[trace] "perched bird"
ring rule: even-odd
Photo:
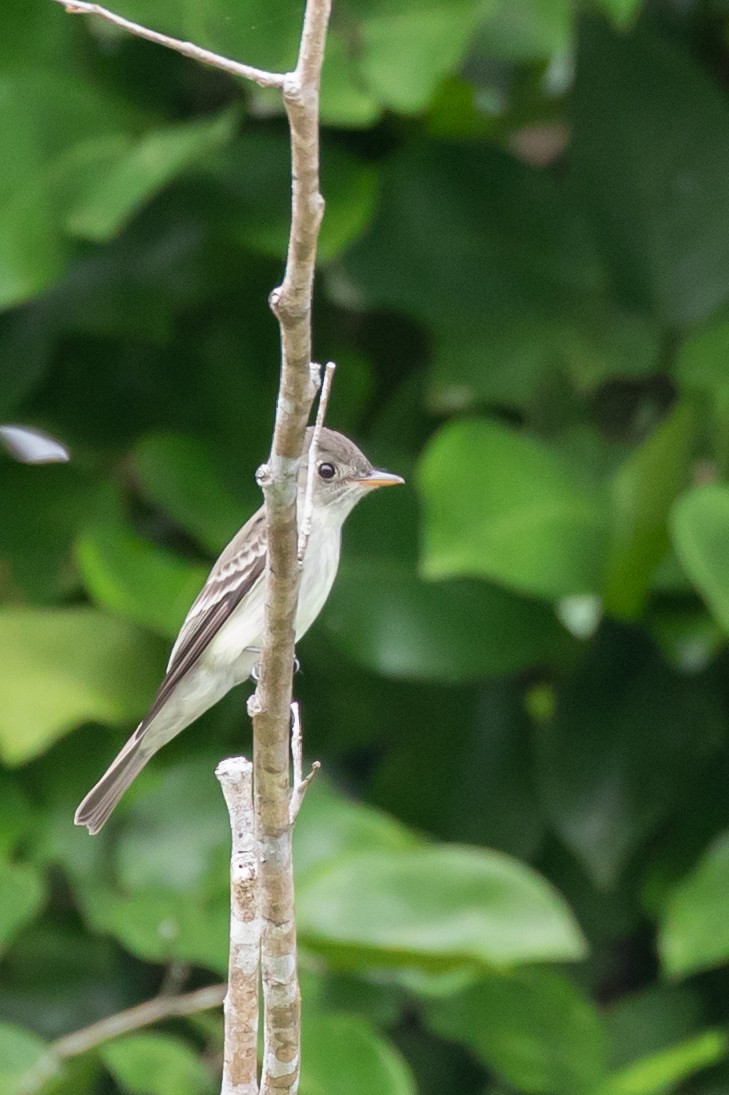
[[[266,553],[267,547],[265,515],[263,506],[245,524],[221,554],[186,617],[173,648],[165,676],[150,709],[106,772],[81,802],[75,814],[75,824],[85,826],[92,835],[101,829],[122,795],[150,758],[162,747],[219,700],[230,689],[248,678],[258,661],[263,640]],[[405,482],[400,476],[374,469],[362,452],[344,435],[322,428],[317,449],[311,515],[311,530],[304,558],[295,626],[297,640],[306,632],[321,611],[331,589],[338,569],[342,525],[353,507],[374,488]],[[298,485],[297,514],[300,523],[304,506],[309,456],[303,460]],[[309,428],[304,447],[308,454],[314,432]]]

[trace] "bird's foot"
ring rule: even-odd
[[[258,684],[260,677],[260,663],[255,663],[252,668],[250,674],[252,680]],[[294,658],[293,670],[294,674],[298,673],[301,667],[299,660],[295,653]],[[259,654],[261,653],[261,648],[247,647],[247,651],[252,653]]]

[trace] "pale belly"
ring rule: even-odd
[[[227,670],[235,684],[248,678],[253,667],[259,659],[263,641],[265,590],[265,584],[262,578],[254,586],[211,642],[202,658],[206,669]],[[312,529],[304,562],[296,620],[296,640],[302,637],[317,618],[331,590],[337,572],[341,540],[339,529]]]

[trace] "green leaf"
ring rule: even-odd
[[[349,964],[420,965],[439,968],[468,963],[503,968],[530,961],[579,959],[586,949],[580,930],[563,900],[544,879],[522,864],[502,854],[464,847],[443,845],[393,852],[362,852],[345,857],[302,882],[297,899],[300,933],[307,944]]]
[[[589,1002],[567,978],[549,971],[526,970],[484,979],[459,993],[445,996],[425,1006],[427,1022],[441,1037],[467,1045],[488,1069],[495,1072],[519,1091],[535,1093],[583,1094],[601,1079],[606,1069],[605,1035],[598,1015]]]
[[[178,1038],[155,1033],[141,1033],[123,1036],[103,1045],[99,1052],[103,1062],[118,1084],[131,1095],[169,1095],[173,1092],[177,1095],[201,1095],[212,1091],[212,1076],[189,1045]]]
[[[227,484],[228,477],[218,453],[201,439],[184,435],[153,433],[143,438],[133,452],[133,465],[145,497],[163,509],[183,528],[213,553],[217,554],[238,530],[247,515],[244,501],[239,500]],[[251,497],[256,490],[251,472]]]
[[[691,391],[721,391],[729,388],[729,378],[726,367],[726,361],[729,354],[729,320],[724,319],[699,328],[689,332],[682,344],[678,353],[674,373],[675,378],[681,387]]]
[[[560,460],[544,443],[491,421],[475,420],[454,422],[442,428],[426,448],[420,464],[419,480],[424,502],[424,571],[429,578],[464,576],[488,578],[524,592],[551,599],[599,589],[606,535],[605,508],[598,489],[590,488],[568,464]]]
[[[419,0],[400,0],[396,6],[386,0],[367,0],[353,5],[350,0],[343,0],[340,15],[348,32],[352,62],[364,86],[383,107],[413,114],[427,105],[442,77],[454,69],[461,60],[481,16],[483,5],[473,0],[433,0],[424,8]]]
[[[33,825],[34,817],[34,811],[29,798],[8,773],[0,773],[0,859],[6,859],[14,849],[18,843]]]
[[[230,214],[225,217],[226,233],[250,250],[281,260],[287,252],[290,223],[291,188],[289,140],[283,134],[259,133],[241,136],[206,168],[205,175],[214,179],[224,195]],[[318,260],[325,262],[335,257],[361,234],[371,219],[377,198],[377,176],[372,166],[345,152],[332,143],[324,143],[321,150],[323,178],[327,180],[326,212],[317,250]]]
[[[50,367],[54,332],[49,324],[39,324],[37,315],[29,308],[21,308],[0,317],[0,360],[2,364],[2,386],[0,392],[0,419],[7,421],[14,415],[15,411],[37,388]]]
[[[217,761],[216,755],[198,747],[193,755],[157,772],[150,791],[139,795],[125,812],[124,824],[116,845],[116,869],[121,889],[128,893],[146,889],[168,890],[179,894],[217,892],[226,881],[223,873],[206,885],[207,878],[220,866],[225,874],[224,862],[226,813],[218,782],[213,775]],[[180,858],[180,804],[184,804],[185,832],[184,838],[185,854]],[[179,896],[181,902],[188,898]]]
[[[34,1081],[39,1072],[45,1077],[51,1072],[42,1089],[42,1095],[79,1095],[79,1093],[92,1091],[101,1081],[102,1067],[94,1054],[89,1054],[61,1062],[53,1058],[39,1062],[38,1067],[31,1072]],[[27,1089],[22,1088],[16,1095],[27,1095]]]
[[[164,964],[177,961],[198,965],[225,975],[227,971],[227,947],[229,930],[229,895],[227,889],[227,872],[221,869],[221,887],[212,895],[197,890],[189,891],[182,900],[178,888],[141,887],[132,893],[126,893],[95,880],[86,882],[76,881],[75,892],[87,921],[94,932],[112,936],[131,953],[148,962]]]
[[[298,817],[294,833],[294,865],[298,879],[303,880],[308,872],[316,871],[349,854],[367,850],[400,851],[420,844],[419,838],[401,823],[383,812],[349,799],[338,793],[319,775],[307,792],[306,805]]]
[[[479,582],[459,581],[429,583],[419,579],[413,567],[393,560],[344,559],[323,620],[336,643],[357,663],[384,675],[415,680],[425,679],[455,682],[511,673],[553,658],[566,638],[554,615],[543,604],[528,601],[498,587]]]
[[[571,297],[545,312],[538,306],[524,308],[524,302],[512,301],[501,316],[477,312],[469,322],[440,320],[434,332],[434,355],[429,377],[429,401],[437,411],[451,411],[483,406],[515,407],[533,412],[544,397],[544,391],[568,378],[579,392],[591,392],[607,380],[617,377],[645,377],[656,372],[658,355],[658,333],[641,317],[592,303],[578,309]]]
[[[723,1030],[709,1030],[638,1061],[612,1076],[593,1091],[590,1095],[667,1095],[676,1090],[678,1084],[699,1071],[710,1067],[725,1058],[729,1049],[729,1039]]]
[[[599,5],[615,26],[619,28],[625,28],[631,25],[640,11],[642,0],[598,0]]]
[[[19,71],[0,74],[0,108],[5,116],[15,119],[4,136],[4,165],[0,187],[0,306],[8,306],[30,298],[53,283],[63,273],[71,253],[62,232],[65,179],[69,172],[78,168],[79,149],[93,146],[95,140],[123,132],[135,118],[131,111],[122,108],[112,98],[102,96],[91,84],[49,69],[45,71]]]
[[[3,558],[3,573],[0,577],[0,589],[11,598],[43,603],[66,596],[78,589],[78,575],[74,566],[72,547],[79,525],[85,521],[97,502],[98,487],[75,466],[50,465],[37,467],[8,462],[0,465],[0,498],[7,518],[0,522],[0,553]]]
[[[582,862],[597,886],[606,890],[614,885],[631,856],[674,809],[686,808],[692,781],[722,748],[724,717],[721,683],[712,673],[688,675],[671,671],[653,647],[639,632],[608,626],[602,629],[577,672],[560,692],[555,716],[540,734],[538,772],[544,805],[556,831]]]
[[[720,834],[702,857],[693,872],[676,886],[665,909],[659,935],[659,946],[663,967],[670,976],[681,977],[725,963],[729,960],[729,922],[726,916],[726,896],[729,885],[729,832]]]
[[[42,878],[35,869],[27,865],[0,862],[0,954],[5,951],[20,928],[29,923],[38,912],[45,898],[45,888]]]
[[[450,332],[461,323],[486,348],[494,331],[493,349],[483,355],[483,370],[497,368],[499,350],[509,339],[513,318],[528,314],[531,330],[548,322],[556,310],[562,315],[596,285],[598,270],[582,225],[549,174],[535,172],[494,147],[472,142],[416,142],[388,160],[381,173],[382,188],[377,212],[366,234],[351,247],[342,261],[347,302],[400,309],[436,329],[447,320]],[[424,272],[422,277],[412,278],[413,269]],[[517,374],[515,385],[524,383]]]
[[[505,0],[499,0],[493,12],[487,14],[480,27],[475,49],[479,56],[520,61],[542,60],[567,51],[571,45],[574,13],[569,0],[522,0],[518,5]]]
[[[55,902],[49,905],[49,914],[37,919],[18,936],[3,961],[3,970],[0,982],[0,1013],[51,1037],[60,1033],[81,1029],[104,1015],[117,1013],[128,1006],[134,998],[130,990],[129,966],[111,941],[90,937],[76,917],[61,918],[57,914],[57,889]],[[71,812],[67,810],[64,817],[55,819],[56,826],[70,829]],[[125,976],[118,978],[124,965]],[[90,844],[85,834],[77,833]]]
[[[326,127],[358,128],[373,125],[381,116],[382,110],[374,94],[363,86],[359,74],[353,64],[351,43],[346,26],[340,30],[336,16],[332,21],[328,37],[322,73],[320,109],[322,123]]]
[[[11,68],[17,69],[44,63],[57,72],[64,64],[68,66],[69,58],[73,56],[73,30],[62,9],[53,9],[49,12],[43,0],[6,0],[3,6],[3,33],[0,45],[0,67],[4,70]]]
[[[680,348],[677,358],[674,375],[680,387],[692,397],[698,396],[703,416],[707,420],[704,430],[708,434],[711,450],[720,478],[725,479],[729,473],[729,374],[726,368],[726,362],[729,351],[729,321],[725,318],[720,318],[688,333]]]
[[[630,1064],[689,1040],[700,1032],[704,1020],[701,996],[697,991],[685,985],[654,985],[639,991],[623,996],[609,1007],[605,1019],[612,1051],[611,1056],[613,1067],[620,1071]]]
[[[97,520],[80,536],[76,548],[77,559],[87,590],[100,606],[151,629],[168,638],[175,638],[189,608],[202,587],[209,568],[195,565],[142,539],[120,520],[111,519],[107,521]]]
[[[67,214],[66,225],[70,234],[96,242],[105,242],[120,232],[142,204],[148,201],[189,166],[230,140],[235,130],[237,119],[234,111],[226,111],[212,118],[150,130],[135,144],[105,166],[105,170],[81,188]]]
[[[612,509],[611,536],[604,587],[605,611],[624,618],[633,618],[644,606],[652,575],[669,548],[668,513],[677,493],[686,483],[696,420],[690,407],[684,403],[676,406],[666,420],[655,429],[646,442],[635,451],[615,474],[610,485]]]
[[[607,258],[616,289],[633,304],[645,308],[668,324],[687,323],[707,315],[727,298],[729,281],[729,182],[719,150],[729,139],[729,108],[725,96],[707,72],[701,70],[689,50],[644,29],[629,36],[611,31],[605,23],[585,23],[577,64],[574,146],[575,176]]]
[[[25,1078],[47,1053],[45,1043],[34,1033],[17,1026],[2,1022],[0,1026],[0,1088],[5,1095],[24,1095]]]
[[[708,484],[688,490],[675,504],[671,517],[671,528],[675,550],[687,574],[716,619],[726,632],[729,628],[729,557],[726,552],[729,541],[729,487],[717,484]]]
[[[416,1095],[416,1086],[412,1075],[404,1059],[394,1046],[361,1017],[353,1015],[323,1015],[314,1013],[305,1015],[302,1025],[302,1046],[301,1095],[326,1095],[330,1092],[346,1091],[346,1095]]]
[[[126,623],[87,607],[40,610],[28,608],[4,609],[0,614],[0,660],[5,668],[0,681],[0,755],[7,764],[18,765],[44,752],[51,743],[85,721],[117,724],[140,717],[158,682],[159,666],[157,648]]]
[[[670,603],[658,604],[651,612],[647,622],[648,631],[668,662],[674,667],[683,672],[703,671],[712,663],[726,642],[725,634],[713,617],[707,614],[703,606],[697,601],[688,601],[674,607]]]
[[[425,686],[409,689],[407,693],[382,696],[383,714],[373,711],[369,699],[367,708],[371,721],[384,720],[389,729],[388,710],[402,711],[395,740],[388,740],[370,791],[378,803],[418,829],[446,840],[483,845],[529,861],[537,852],[545,835],[545,821],[534,784],[532,728],[527,717],[522,683],[508,678],[486,680],[474,689],[424,690]],[[350,709],[354,698],[345,692]],[[345,705],[341,718],[347,718]]]

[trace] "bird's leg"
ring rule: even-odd
[[[250,673],[251,679],[257,684],[260,677],[260,667],[257,661],[252,667]],[[260,656],[262,648],[256,647],[246,647],[246,652],[252,653]]]
[[[251,670],[250,675],[252,680],[257,683],[260,677],[260,667],[258,663],[255,663]],[[294,674],[298,673],[301,667],[300,662],[296,654],[294,654],[294,661],[293,670]],[[262,648],[254,647],[247,647],[245,651],[259,655],[260,655]]]

